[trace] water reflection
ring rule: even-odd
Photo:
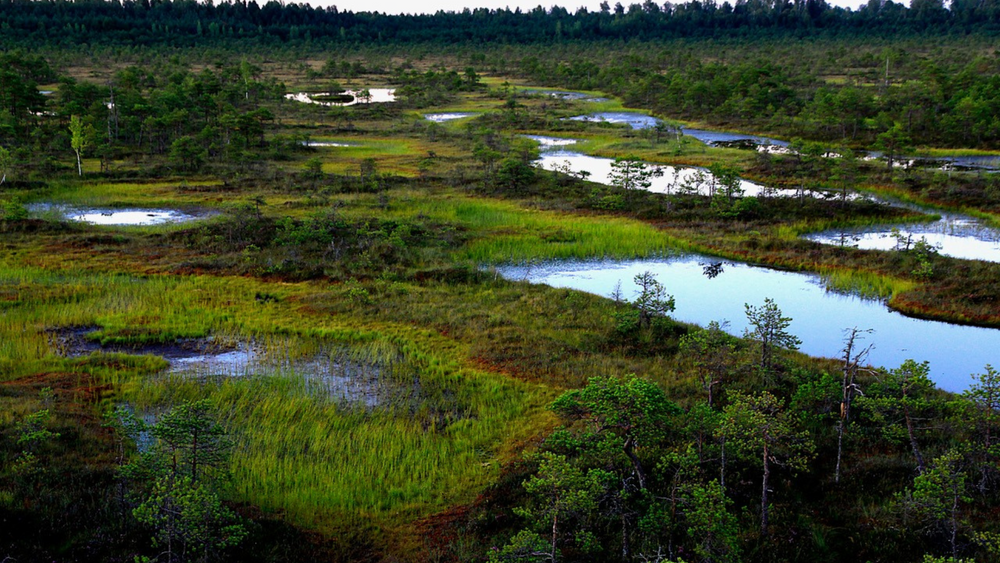
[[[365,90],[347,90],[339,94],[331,94],[337,96],[342,95],[349,98],[354,98],[349,101],[341,102],[325,101],[314,98],[319,97],[330,96],[330,93],[316,93],[302,92],[285,94],[285,98],[291,100],[303,103],[315,104],[329,107],[352,106],[361,103],[388,103],[396,101],[395,88],[372,88]]]
[[[868,340],[875,345],[869,359],[873,365],[896,367],[906,359],[930,362],[932,379],[942,388],[959,392],[969,386],[971,373],[980,373],[987,363],[1000,364],[1000,330],[957,325],[907,317],[888,309],[882,301],[828,291],[819,275],[775,270],[727,261],[724,268],[708,268],[714,275],[709,276],[705,268],[721,262],[716,258],[696,255],[682,255],[660,259],[623,261],[553,262],[540,265],[499,267],[498,272],[506,278],[581,290],[609,297],[620,282],[623,296],[631,298],[637,290],[632,278],[645,271],[652,271],[677,302],[673,318],[706,326],[712,321],[729,321],[728,331],[739,336],[747,327],[744,304],[759,305],[767,298],[773,298],[784,314],[794,319],[788,329],[803,341],[801,350],[809,355],[836,357],[843,346],[843,330],[849,328],[874,329]]]
[[[303,141],[302,143],[304,146],[316,148],[343,147],[348,147],[359,146],[354,144],[344,142],[328,141]]]
[[[907,208],[924,213],[941,215],[941,220],[928,223],[909,223],[885,224],[845,229],[837,229],[808,234],[803,237],[824,244],[855,247],[865,250],[897,250],[900,238],[914,242],[923,239],[945,255],[963,259],[974,259],[1000,262],[1000,230],[985,224],[975,217],[894,201],[883,201],[888,205]],[[541,155],[535,164],[543,168],[586,178],[591,181],[611,185],[614,159],[590,156],[564,148],[578,142],[574,139],[540,136],[527,136],[540,143]],[[661,165],[649,165],[663,173],[652,179],[650,191],[663,194],[694,193],[709,195],[717,188],[714,178],[707,170],[696,168],[683,168]],[[769,197],[773,196],[786,197],[798,194],[797,190],[779,190],[742,179],[740,185],[746,196]],[[808,192],[831,197],[838,197],[831,192]],[[853,193],[852,198],[868,197],[862,194]]]
[[[562,148],[577,141],[570,139],[562,139],[551,137],[529,136],[540,143],[542,152],[535,164],[545,169],[585,177],[591,181],[613,186],[612,178],[614,159],[591,156]],[[649,191],[666,194],[691,193],[709,195],[719,188],[714,176],[705,169],[659,165],[648,165],[658,172],[658,176],[650,178],[651,184]],[[781,192],[794,193],[796,190],[776,190],[760,184],[741,179],[740,186],[745,195],[766,197],[780,194]]]
[[[462,119],[475,116],[477,114],[469,112],[453,112],[451,113],[445,113],[425,114],[423,118],[436,123],[441,123],[454,120]]]
[[[681,127],[681,132],[708,145],[741,148],[774,154],[792,154],[788,141],[764,136],[733,132]],[[1000,170],[1000,155],[980,155],[970,156],[945,154],[936,156],[919,156],[901,159],[894,165],[906,168],[917,166],[939,168],[946,171],[953,170],[978,170],[995,171]],[[570,120],[628,124],[632,129],[649,129],[663,122],[658,119],[642,112],[599,112],[591,114],[572,117]],[[874,151],[867,151],[862,158],[866,160],[876,160],[884,158],[881,152]],[[827,153],[827,158],[836,158],[841,156],[835,153]]]
[[[854,247],[865,250],[906,250],[919,240],[924,240],[942,254],[956,258],[1000,262],[1000,231],[970,216],[909,205],[904,206],[928,213],[939,213],[941,220],[929,223],[918,223],[878,225],[854,228],[829,230],[805,235],[804,238],[825,244]]]
[[[714,262],[706,264],[700,264],[703,269],[703,274],[709,279],[713,279],[717,277],[724,272],[724,266],[723,262]]]
[[[596,103],[608,101],[608,98],[595,96],[582,92],[558,90],[549,90],[529,89],[522,91],[526,94],[533,95],[544,95],[568,101],[579,101]]]
[[[87,337],[97,326],[59,328],[48,331],[50,346],[56,354],[69,358],[82,357],[95,353],[123,353],[135,355],[156,355],[167,361],[168,367],[160,376],[190,378],[206,381],[234,378],[283,377],[299,381],[306,392],[329,399],[372,407],[411,396],[416,390],[412,381],[388,376],[386,372],[395,368],[381,363],[359,359],[346,347],[331,343],[281,338],[267,341],[202,338],[186,339],[160,344],[102,344]]]
[[[618,124],[626,124],[633,129],[643,129],[652,128],[662,121],[645,113],[633,112],[600,112],[591,114],[572,117],[570,120],[578,121],[599,122]]]
[[[28,211],[36,215],[55,215],[62,219],[100,225],[129,226],[145,226],[189,222],[209,217],[212,213],[204,212],[199,213],[168,209],[146,209],[88,208],[42,203],[27,206]]]
[[[689,128],[682,127],[682,133],[698,140],[708,145],[714,146],[723,143],[735,143],[743,141],[747,141],[755,145],[775,145],[781,147],[787,147],[790,143],[782,140],[761,136],[740,133]]]

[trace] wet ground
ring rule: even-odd
[[[164,358],[170,365],[161,375],[214,380],[219,378],[284,377],[300,379],[307,392],[336,400],[373,407],[389,402],[396,403],[401,399],[409,400],[420,390],[416,378],[405,382],[395,373],[389,378],[386,370],[392,367],[358,359],[348,348],[334,343],[302,345],[288,340],[271,341],[237,340],[206,338],[179,339],[168,343],[140,344],[101,344],[94,336],[98,326],[61,328],[48,331],[50,345],[57,354],[70,358],[86,356],[95,353],[123,353],[137,355],[154,355]]]

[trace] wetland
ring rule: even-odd
[[[1000,182],[990,128],[970,128],[976,138],[943,133],[973,120],[980,77],[1000,75],[991,57],[964,68],[959,44],[939,51],[905,43],[919,61],[845,40],[828,49],[798,43],[827,82],[797,57],[778,58],[770,41],[743,52],[693,40],[646,51],[604,42],[590,51],[568,41],[550,46],[564,64],[538,58],[539,46],[406,47],[357,41],[346,24],[341,40],[358,48],[335,53],[297,42],[267,51],[100,51],[83,56],[3,52],[0,90],[20,105],[0,122],[0,513],[0,559],[71,561],[639,561],[992,561],[998,501],[996,372],[1000,342]],[[937,101],[950,120],[935,130],[920,100],[954,90],[970,101]],[[206,24],[206,37],[245,41],[256,30]],[[831,72],[829,58],[856,72],[846,77]],[[552,38],[586,29],[553,27]],[[740,91],[705,107],[700,99]],[[320,32],[303,23],[294,37]]]

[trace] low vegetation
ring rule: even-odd
[[[655,258],[691,251],[776,268],[819,273],[836,290],[880,298],[908,315],[985,326],[1000,326],[997,263],[949,258],[921,241],[893,251],[867,251],[806,241],[801,234],[837,227],[925,222],[933,216],[854,195],[872,193],[994,218],[997,186],[993,175],[853,159],[847,147],[905,154],[914,137],[941,146],[957,144],[955,127],[934,134],[924,114],[900,131],[897,98],[919,105],[895,84],[855,79],[868,104],[854,113],[816,109],[852,88],[794,66],[751,69],[744,60],[696,61],[705,46],[696,40],[676,60],[601,43],[595,64],[511,61],[505,49],[391,57],[366,46],[357,57],[285,65],[256,54],[113,51],[113,64],[95,64],[54,48],[44,56],[5,51],[0,91],[10,103],[0,125],[0,556],[13,560],[188,561],[747,561],[991,561],[997,558],[997,373],[986,365],[961,395],[936,389],[928,365],[869,366],[862,319],[833,359],[797,354],[798,339],[775,302],[747,303],[748,333],[733,336],[718,324],[696,327],[672,319],[671,280],[641,273],[636,294],[605,297],[502,278],[494,266],[564,260]],[[677,133],[683,119],[801,137],[785,155],[712,146]],[[616,159],[607,186],[580,174],[537,169],[538,147],[525,134],[579,138],[574,150]],[[101,218],[125,210],[183,210],[196,220],[164,225],[102,225],[66,220],[58,206],[93,210]],[[646,190],[657,165],[700,166],[715,179],[711,195],[680,187],[664,195]],[[399,101],[324,107],[285,98],[292,91],[329,92],[394,86]],[[567,119],[596,111],[621,111],[626,104],[664,113],[664,125],[646,130]],[[953,120],[958,93],[979,92],[985,78],[961,74],[941,113]],[[716,109],[674,102],[718,82]],[[555,96],[531,83],[585,88],[601,102]],[[745,196],[740,177],[795,193]],[[927,86],[936,73],[907,61],[898,73]],[[778,90],[783,94],[764,119],[754,105]],[[472,112],[464,119],[433,123],[424,113]],[[994,149],[990,131],[967,146]],[[955,75],[947,50],[932,61]],[[728,76],[770,85],[761,91]]]

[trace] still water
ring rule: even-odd
[[[477,113],[465,112],[451,112],[449,113],[441,113],[425,114],[423,118],[436,123],[441,123],[475,116]]]
[[[973,217],[920,207],[919,211],[941,215],[941,220],[928,223],[875,225],[857,228],[837,229],[808,234],[804,238],[825,244],[856,247],[861,249],[900,250],[910,248],[918,241],[923,240],[945,255],[962,259],[1000,262],[1000,231]]]
[[[911,318],[888,309],[883,301],[828,291],[819,275],[775,270],[701,255],[686,254],[667,258],[623,261],[550,262],[539,265],[497,267],[498,272],[505,278],[580,290],[609,297],[620,282],[623,297],[632,299],[638,290],[632,278],[646,271],[652,271],[676,301],[676,311],[671,315],[676,319],[705,326],[711,321],[728,322],[727,331],[740,336],[746,327],[745,304],[761,306],[766,298],[772,298],[784,314],[793,319],[788,330],[802,340],[801,351],[814,356],[839,357],[846,328],[874,329],[863,344],[874,343],[874,348],[869,358],[872,365],[894,368],[907,359],[930,362],[931,377],[939,387],[951,391],[961,391],[969,385],[971,373],[981,373],[986,364],[1000,365],[1000,330],[965,326]],[[722,272],[710,278],[706,273],[706,267],[722,263]]]
[[[361,103],[390,103],[396,101],[395,88],[372,88],[367,90],[368,97],[364,98],[360,97],[365,90],[346,90],[340,94],[353,98],[352,100],[343,102],[333,102],[314,99],[313,96],[324,96],[329,93],[314,93],[302,92],[286,94],[284,98],[302,103],[314,104],[331,107],[352,106]]]
[[[60,218],[68,220],[98,225],[121,226],[143,226],[190,222],[208,217],[212,213],[200,213],[186,212],[174,209],[102,208],[80,207],[43,203],[27,205],[27,209],[34,215],[44,216],[54,214]]]
[[[828,230],[807,235],[803,237],[824,244],[856,247],[862,249],[892,250],[902,248],[924,239],[942,254],[957,258],[1000,262],[1000,231],[977,218],[962,214],[897,202],[884,202],[889,205],[909,208],[923,213],[940,215],[940,220],[927,223],[906,223],[874,225],[856,228]],[[527,136],[540,144],[541,154],[535,164],[545,169],[574,173],[586,172],[588,180],[610,185],[613,159],[585,155],[569,148],[578,141],[573,139],[539,136]],[[651,179],[650,191],[668,194],[677,193],[685,186],[697,186],[700,195],[708,195],[713,188],[713,177],[706,169],[682,168],[663,165],[649,165],[662,172],[661,176]],[[779,190],[742,179],[740,186],[746,196],[788,196],[797,194],[796,190]],[[834,192],[810,192],[813,196],[838,197]],[[861,193],[853,197],[864,197]]]
[[[611,185],[614,159],[591,156],[565,148],[577,142],[573,139],[539,136],[527,136],[539,143],[541,150],[540,158],[534,163],[543,169],[575,173],[586,172],[588,181]],[[656,193],[672,194],[686,188],[706,196],[715,186],[714,177],[706,169],[660,165],[649,165],[649,169],[658,171],[659,176],[650,178],[651,184],[649,190]],[[777,192],[759,184],[741,179],[740,186],[747,196],[760,196],[767,192]]]

